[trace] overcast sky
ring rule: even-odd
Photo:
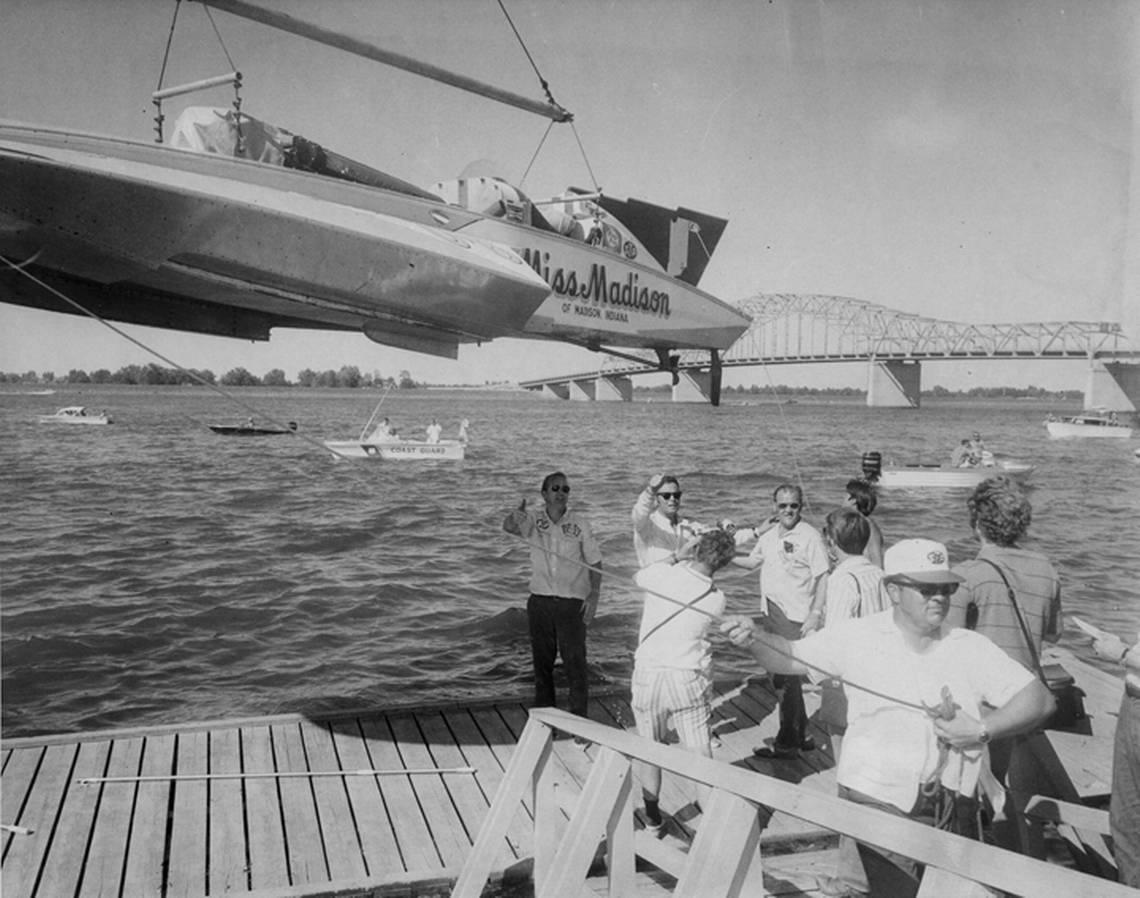
[[[557,100],[573,112],[586,161],[567,126],[556,128],[522,187],[533,197],[598,182],[608,194],[697,209],[729,219],[729,226],[700,286],[731,303],[760,292],[824,293],[854,297],[916,314],[981,323],[1081,320],[1119,320],[1140,347],[1140,4],[1126,0],[987,0],[775,0],[611,0],[503,0]],[[518,184],[543,136],[545,120],[212,10],[228,55],[244,76],[244,110],[422,186],[458,175],[474,161]],[[150,93],[156,86],[175,3],[156,0],[5,0],[0,17],[0,117],[148,140],[153,137]],[[361,336],[279,332],[267,345],[127,327],[128,331],[187,367],[253,371],[339,368],[345,364],[444,384],[523,379],[590,367],[599,358],[582,350],[526,340],[461,348],[458,362],[381,347]],[[523,94],[541,96],[536,78],[495,0],[276,1],[265,5]],[[65,371],[148,363],[155,359],[93,322],[0,304],[0,371]],[[165,84],[183,83],[231,70],[202,7],[183,2]],[[1052,363],[1018,365],[943,365],[924,385],[1018,384],[1082,387],[1080,366]],[[221,90],[168,103],[169,123],[184,104],[227,104]],[[863,387],[866,375],[847,365],[824,379]],[[765,381],[754,371],[729,376],[728,383]],[[771,375],[791,383],[790,368]]]

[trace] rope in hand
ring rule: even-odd
[[[795,661],[802,665],[844,685],[864,692],[895,704],[918,711],[931,718],[941,717],[944,712],[945,702],[939,705],[929,706],[904,699],[859,684],[836,675],[819,666],[795,657],[793,654],[766,643],[766,647],[772,652]],[[682,611],[687,609],[702,615],[719,624],[725,622],[726,618],[657,591],[640,586],[631,575],[627,579],[644,592],[678,606]],[[555,558],[603,575],[607,572],[580,559],[570,557],[528,539],[520,534],[511,534],[518,540]],[[953,717],[953,712],[948,716]]]

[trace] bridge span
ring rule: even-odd
[[[1116,322],[1075,321],[997,324],[972,324],[925,317],[848,297],[795,294],[757,294],[736,304],[753,319],[750,327],[720,358],[715,352],[686,350],[670,354],[668,369],[648,353],[625,353],[609,357],[598,369],[520,382],[520,386],[562,399],[630,401],[633,376],[670,371],[674,376],[673,401],[718,401],[723,368],[776,365],[832,363],[863,363],[866,368],[868,406],[919,407],[922,360],[973,361],[992,359],[1087,360],[1090,368],[1085,387],[1085,407],[1100,405],[1120,411],[1133,411],[1140,402],[1140,359]]]

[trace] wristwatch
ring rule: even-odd
[[[989,744],[991,739],[991,735],[984,721],[980,721],[981,731],[978,736],[977,741],[979,744],[984,746]]]

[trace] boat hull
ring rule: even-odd
[[[727,349],[752,323],[741,311],[665,272],[562,235],[486,216],[431,198],[251,161],[108,137],[0,122],[0,253],[19,261],[34,257],[27,270],[104,317],[167,328],[262,340],[277,326],[361,331],[377,342],[455,358],[458,344],[508,336],[559,339],[594,347]],[[0,300],[75,313],[74,309],[10,270],[0,271]]]
[[[59,410],[55,413],[49,415],[45,414],[38,416],[39,423],[75,425],[107,425],[113,423],[111,416],[104,414],[91,414],[79,407],[67,407]]]
[[[891,488],[971,488],[988,478],[1003,475],[1021,481],[1028,479],[1035,469],[1034,465],[1018,462],[1007,461],[988,466],[957,468],[946,466],[905,465],[901,466],[884,466],[879,479],[879,486]]]
[[[1128,439],[1132,438],[1133,428],[1122,425],[1100,424],[1086,424],[1067,422],[1056,422],[1050,421],[1045,424],[1049,437],[1056,439],[1078,438],[1087,439]]]
[[[96,136],[0,124],[0,251],[20,262],[38,252],[29,269],[86,286],[88,293],[104,288],[121,293],[119,319],[134,305],[172,306],[172,322],[162,326],[219,332],[206,314],[197,328],[187,302],[237,310],[232,336],[252,336],[240,330],[243,319],[260,321],[257,337],[267,339],[270,326],[282,325],[408,334],[409,340],[451,345],[450,356],[457,343],[519,333],[550,291],[544,281],[510,249],[409,219],[409,208],[424,207],[419,217],[432,222],[424,200],[357,184],[329,190],[324,177],[243,160]],[[26,296],[29,289],[16,272],[7,271],[0,283]]]
[[[356,440],[352,441],[325,441],[324,444],[338,457],[378,459],[401,461],[440,460],[462,460],[465,456],[466,444],[456,441],[441,441],[437,443],[431,443],[416,441],[397,441],[385,443],[377,443]]]
[[[211,431],[219,435],[243,437],[288,435],[293,434],[294,430],[284,428],[266,427],[253,427],[242,425],[208,425]]]

